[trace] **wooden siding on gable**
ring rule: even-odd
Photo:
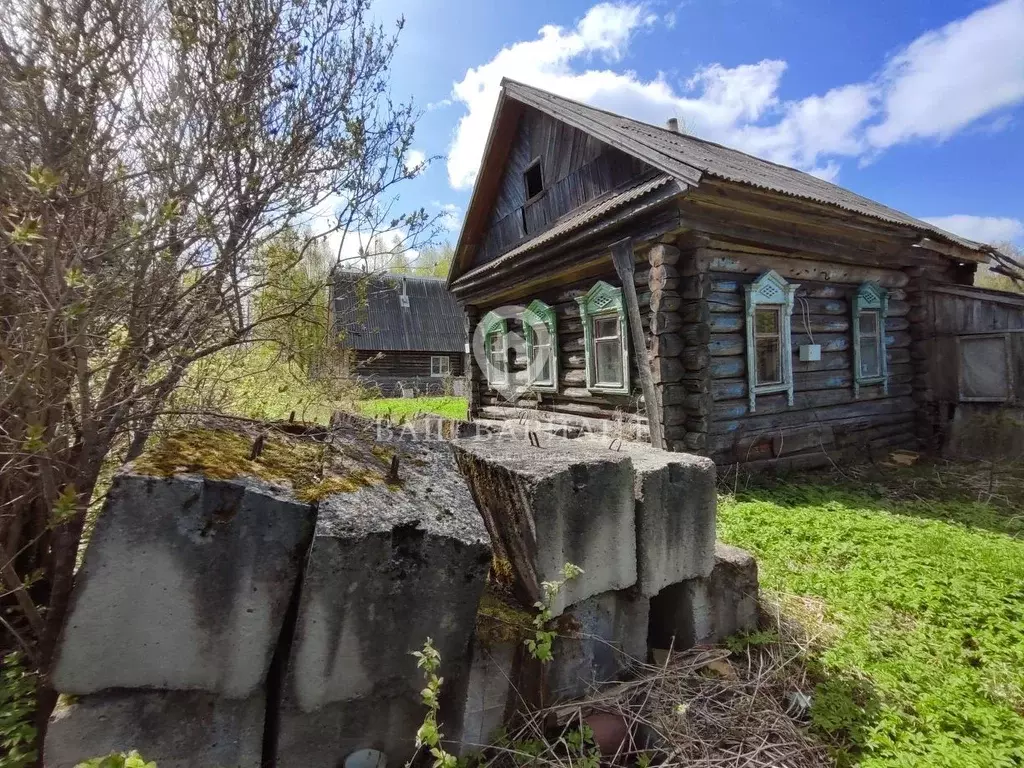
[[[524,240],[545,231],[560,217],[644,174],[650,169],[642,161],[612,148],[591,136],[532,109],[526,109],[522,115],[490,218],[487,232],[473,262],[474,267],[490,262]],[[543,193],[527,202],[524,173],[539,158],[543,185]]]

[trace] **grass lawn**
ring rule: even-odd
[[[1024,766],[1024,472],[1018,465],[991,479],[981,468],[936,464],[907,469],[874,471],[856,478],[804,476],[793,483],[779,482],[721,497],[719,509],[719,538],[755,552],[759,562],[762,587],[820,611],[822,641],[810,651],[808,662],[817,681],[811,716],[815,729],[835,745],[838,765],[948,768]]]
[[[371,417],[389,417],[392,421],[407,420],[418,414],[428,413],[450,418],[463,420],[467,418],[468,402],[465,397],[441,396],[439,397],[393,398],[364,400],[357,402],[356,406],[362,414]]]

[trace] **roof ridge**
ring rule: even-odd
[[[633,144],[634,155],[639,147],[676,164],[710,176],[849,211],[901,226],[935,234],[970,250],[984,251],[991,246],[961,237],[886,204],[803,170],[757,156],[730,146],[649,123],[505,77],[500,85],[513,98],[517,98],[516,89],[520,90],[519,96],[551,105],[551,109],[578,110],[571,118],[577,121],[591,121],[602,131]],[[697,151],[697,147],[704,147],[709,154],[703,157],[687,157],[684,153]],[[618,124],[596,119],[595,115],[603,115],[614,119]],[[762,164],[768,167],[759,169],[753,164]],[[647,136],[649,129],[659,132]],[[770,179],[774,172],[781,178]],[[741,161],[747,168],[739,169]],[[672,172],[663,166],[662,171]]]

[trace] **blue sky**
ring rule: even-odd
[[[502,75],[657,124],[678,116],[691,133],[818,174],[853,190],[977,240],[1024,242],[1024,0],[1004,0],[998,3],[939,0],[652,0],[645,2],[438,0],[378,0],[373,12],[382,19],[407,18],[394,66],[393,95],[413,98],[425,110],[413,145],[426,156],[440,156],[401,191],[403,206],[449,211],[452,242],[466,208]]]

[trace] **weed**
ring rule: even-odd
[[[0,747],[6,756],[3,760],[4,768],[20,768],[33,765],[38,757],[35,747],[37,732],[33,724],[35,708],[36,678],[34,674],[26,670],[23,655],[17,651],[5,655],[0,676]]]
[[[965,482],[950,483],[946,493],[928,468],[919,467],[862,482],[780,485],[751,489],[719,502],[719,529],[722,539],[753,551],[758,556],[762,586],[806,600],[808,606],[821,606],[822,647],[812,650],[810,661],[817,681],[811,713],[813,728],[831,741],[838,765],[982,767],[1024,765],[1024,588],[1024,542],[1014,538],[1020,523],[1005,511],[1015,506],[993,496],[964,498]]]
[[[527,638],[524,642],[532,656],[543,663],[549,662],[553,659],[552,650],[552,645],[557,633],[551,629],[550,625],[553,618],[551,607],[556,597],[566,582],[576,578],[584,573],[582,569],[571,563],[564,563],[562,572],[563,578],[559,580],[542,582],[543,599],[535,603],[538,613],[533,619],[533,624],[535,629],[533,638]]]
[[[417,658],[417,667],[423,669],[427,684],[421,692],[421,698],[428,710],[416,735],[416,745],[418,749],[425,747],[434,758],[433,768],[456,768],[458,761],[456,757],[445,751],[441,745],[443,737],[437,721],[437,714],[440,706],[439,699],[443,679],[437,675],[441,663],[440,654],[432,645],[432,640],[428,636],[422,649],[411,654]],[[413,763],[410,759],[407,768]]]

